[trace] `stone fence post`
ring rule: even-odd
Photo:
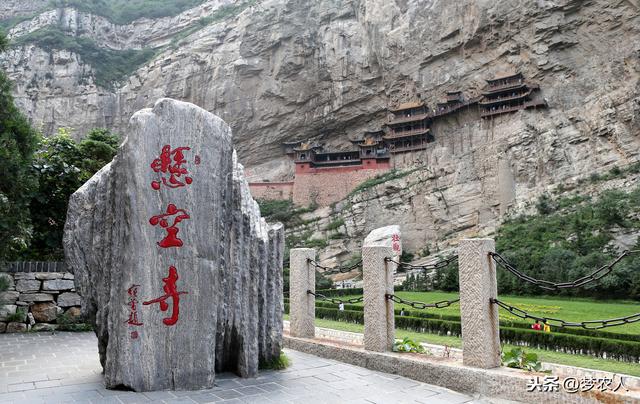
[[[387,257],[396,260],[401,256],[400,232],[398,226],[388,226],[373,231],[367,236],[363,244],[362,250],[364,310],[364,348],[371,351],[382,352],[392,349],[395,338],[394,302],[386,299],[385,294],[394,294],[393,280],[397,264],[386,261]]]
[[[488,253],[495,251],[495,243],[493,239],[462,239],[459,246],[459,272],[460,306],[463,346],[463,361],[465,365],[481,368],[490,368],[499,367],[501,363],[499,330],[498,307],[489,300],[497,297],[497,284],[495,263]]]
[[[315,293],[315,267],[311,266],[308,260],[315,260],[316,254],[315,249],[305,248],[290,249],[290,333],[292,337],[310,338],[314,338],[315,334],[315,297],[307,292],[309,290]]]

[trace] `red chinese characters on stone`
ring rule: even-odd
[[[162,248],[177,247],[183,247],[183,241],[177,237],[179,230],[177,226],[182,220],[190,219],[189,214],[183,209],[178,209],[175,204],[169,204],[166,209],[166,213],[154,216],[149,219],[149,223],[154,226],[159,225],[166,230],[167,234],[161,241],[156,243]],[[172,223],[169,227],[169,220],[172,220]]]
[[[187,162],[182,151],[190,150],[190,147],[178,147],[172,150],[170,145],[164,145],[159,157],[153,160],[150,166],[154,172],[162,174],[160,181],[151,181],[152,189],[159,190],[162,184],[169,188],[179,188],[192,183],[192,178],[188,176],[189,172],[183,165]]]
[[[144,324],[139,322],[137,318],[137,307],[138,303],[137,296],[139,285],[132,285],[127,291],[129,298],[130,313],[127,322],[128,325],[141,326]]]
[[[162,279],[164,284],[163,288],[165,295],[152,300],[143,302],[143,305],[148,305],[158,303],[160,304],[160,310],[164,312],[168,310],[169,304],[165,301],[168,299],[172,299],[172,312],[171,317],[165,318],[163,319],[163,323],[168,326],[171,326],[176,324],[179,318],[179,307],[180,295],[188,293],[186,292],[178,292],[176,283],[179,278],[176,268],[173,266],[169,266],[169,273],[167,277]]]
[[[400,237],[398,234],[394,234],[392,237],[392,250],[398,253],[400,252]]]

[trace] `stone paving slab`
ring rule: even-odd
[[[215,389],[192,391],[163,391],[139,393],[104,389],[97,349],[97,341],[93,332],[83,333],[59,332],[54,334],[48,333],[0,334],[0,403],[32,403],[36,404],[65,403],[219,403],[297,403],[304,404],[327,403],[461,403],[472,402],[472,398],[449,390],[390,374],[381,373],[291,350],[284,350],[293,364],[284,371],[264,371],[255,379],[243,379],[231,374],[217,374]]]

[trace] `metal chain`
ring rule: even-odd
[[[524,319],[530,319],[558,327],[580,327],[586,329],[599,329],[633,323],[640,321],[640,312],[629,316],[604,320],[594,320],[579,322],[570,322],[560,319],[545,317],[541,317],[530,314],[519,308],[510,305],[497,299],[491,298],[491,302],[508,311],[517,317]]]
[[[415,309],[438,308],[438,309],[448,307],[456,303],[461,299],[445,300],[433,303],[427,303],[407,300],[403,299],[398,296],[390,294],[385,294],[385,299],[394,301],[394,302],[407,305]]]
[[[385,258],[385,262],[391,262],[396,264],[400,267],[410,269],[421,269],[426,271],[435,270],[441,269],[458,260],[458,255],[454,256],[451,256],[441,260],[433,264],[419,265],[414,265],[410,263],[397,261],[390,258]]]
[[[319,300],[323,301],[327,301],[336,304],[353,304],[361,302],[365,299],[364,298],[363,296],[360,297],[343,300],[341,299],[331,298],[319,293],[315,293],[310,290],[307,290],[307,294],[313,295],[314,296]]]
[[[359,268],[362,264],[362,260],[359,261],[347,267],[338,267],[332,268],[320,265],[315,260],[308,259],[307,262],[311,265],[318,269],[323,270],[322,275],[331,275],[341,273],[347,273],[352,271],[357,268]]]
[[[520,279],[533,284],[543,289],[552,290],[575,288],[583,286],[591,282],[597,281],[612,272],[615,265],[627,256],[640,252],[640,250],[635,250],[631,251],[627,250],[622,253],[619,257],[607,265],[605,265],[595,271],[591,274],[575,280],[571,282],[564,282],[556,283],[544,280],[536,279],[518,270],[503,257],[499,254],[494,252],[489,253],[498,266],[502,267]]]

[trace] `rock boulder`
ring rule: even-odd
[[[11,322],[7,324],[6,328],[6,332],[9,333],[14,333],[23,332],[27,331],[27,325],[24,323]]]
[[[57,312],[56,305],[51,302],[47,302],[43,303],[37,303],[31,306],[31,312],[34,318],[38,322],[52,322],[56,320],[57,316]]]
[[[59,295],[57,301],[58,306],[63,307],[79,306],[81,304],[81,300],[80,296],[76,293],[72,292],[67,292]]]
[[[282,331],[282,261],[284,238],[282,225],[268,226],[261,217],[257,203],[251,198],[242,167],[235,159],[229,126],[219,118],[194,105],[163,98],[152,108],[140,111],[132,117],[128,135],[113,161],[97,173],[70,198],[64,241],[67,268],[72,269],[86,319],[94,323],[107,388],[129,388],[137,391],[171,389],[200,389],[214,386],[215,372],[231,371],[245,377],[256,377],[259,361],[269,361],[280,354]]]

